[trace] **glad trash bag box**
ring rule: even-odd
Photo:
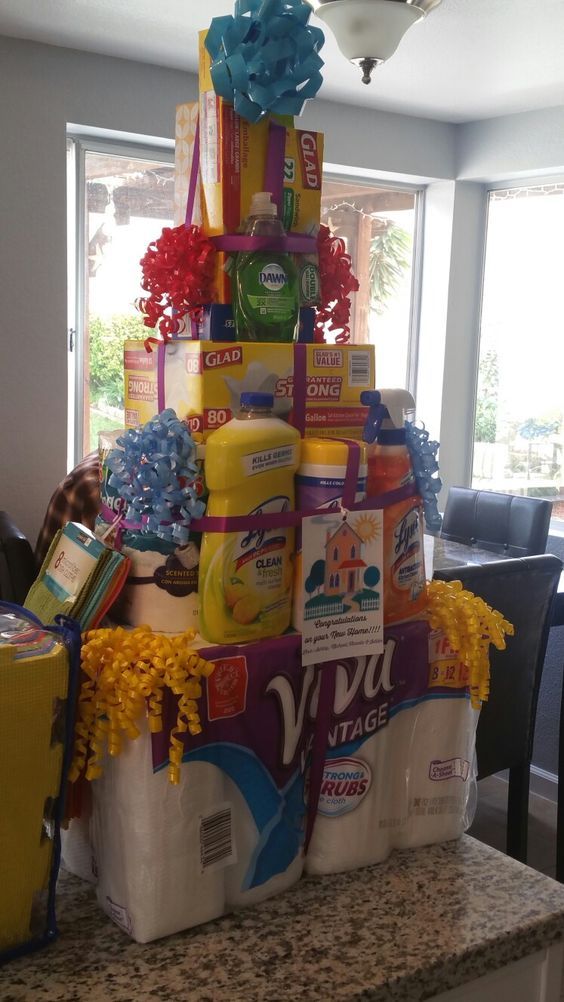
[[[374,347],[370,345],[303,345],[239,342],[221,345],[207,341],[176,341],[148,354],[140,341],[126,341],[124,347],[125,399],[125,422],[127,427],[136,427],[151,419],[159,409],[158,384],[161,380],[161,404],[174,409],[179,417],[187,423],[193,435],[206,440],[213,431],[230,420],[238,408],[241,391],[267,392],[274,394],[274,414],[297,425],[296,408],[302,407],[306,436],[361,438],[368,411],[360,402],[361,392],[374,386],[375,378]]]
[[[301,708],[304,685],[299,635],[291,635],[240,647],[206,647],[200,652],[216,666],[204,685],[201,703],[202,734],[187,738],[178,786],[170,785],[167,774],[169,734],[176,721],[176,702],[169,692],[165,693],[162,734],[150,735],[145,722],[140,738],[126,742],[119,757],[105,760],[102,776],[93,783],[92,839],[99,880],[97,890],[99,902],[108,915],[138,942],[146,942],[218,917],[233,908],[263,900],[293,885],[302,875],[305,819],[305,773],[313,723]]]
[[[211,58],[205,46],[207,30],[199,33],[199,68],[200,162],[204,228],[209,235],[237,232],[241,222],[247,217],[253,194],[265,189],[269,128],[269,116],[254,124],[237,114],[231,104],[215,93],[211,72]],[[286,134],[278,181],[283,190],[282,219],[285,231],[305,233],[320,222],[324,134],[294,127],[292,118],[287,116],[277,120],[285,126]],[[179,111],[180,117],[185,120],[187,112]]]

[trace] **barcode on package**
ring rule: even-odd
[[[369,388],[371,383],[370,358],[370,352],[358,351],[351,351],[349,354],[349,376],[348,381],[350,386],[361,386]]]
[[[236,854],[232,831],[232,809],[231,804],[226,803],[218,806],[212,814],[200,817],[200,854],[201,872],[220,869],[236,862]]]

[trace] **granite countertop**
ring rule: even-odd
[[[564,936],[564,887],[465,835],[461,840],[413,851],[395,852],[384,864],[324,878],[307,878],[281,896],[199,927],[144,946],[134,943],[99,910],[92,887],[67,874],[61,875],[58,902],[60,937],[55,944],[38,953],[11,963],[0,971],[1,1002],[81,1002],[141,1002],[145,1000],[201,1002],[420,1002],[543,948]]]

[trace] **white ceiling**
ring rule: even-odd
[[[443,0],[442,4],[409,30],[392,59],[374,72],[372,85],[361,84],[358,70],[343,59],[329,30],[322,54],[326,62],[321,97],[361,105],[458,122],[564,104],[564,0]],[[207,26],[212,16],[233,12],[233,0],[92,0],[0,0],[0,34],[134,59],[185,70],[197,69],[197,30]]]

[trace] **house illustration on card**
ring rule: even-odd
[[[343,522],[332,535],[328,529],[325,547],[325,571],[324,592],[326,596],[353,594],[362,588],[362,576],[367,566],[361,555],[363,544],[361,537],[355,532],[347,522]]]

